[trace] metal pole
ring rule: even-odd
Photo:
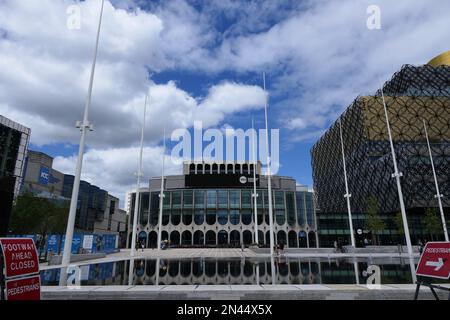
[[[95,69],[99,40],[102,18],[104,4],[104,0],[102,0],[101,8],[97,32],[96,42],[93,61],[91,69],[87,100],[85,105],[83,121],[81,122],[77,121],[77,127],[80,128],[81,134],[79,148],[72,193],[69,214],[66,232],[64,249],[61,266],[59,285],[65,285],[67,280],[66,268],[70,264],[71,250],[76,214],[82,166],[84,151],[85,138],[87,130],[92,131],[93,127],[91,123],[89,123],[88,118],[89,110],[91,99]]]
[[[265,114],[266,136],[266,141],[267,163],[267,168],[268,190],[268,195],[269,215],[270,245],[270,253],[272,258],[274,255],[274,236],[273,221],[272,198],[271,180],[270,165],[271,165],[270,158],[269,146],[268,131],[268,114],[267,110],[268,106],[268,98],[266,95],[265,102]],[[273,259],[271,260],[272,280],[272,284],[275,284],[275,268]],[[266,92],[265,72],[263,75],[263,80],[264,92]]]
[[[413,256],[412,248],[409,230],[406,213],[403,197],[400,179],[402,175],[398,170],[395,152],[388,115],[386,104],[383,91],[383,88],[381,88],[381,92],[386,121],[389,138],[391,151],[393,160],[394,170],[392,177],[396,179],[396,181],[401,211],[406,241],[409,257],[412,258]],[[416,276],[415,272],[412,272],[413,281],[415,284]]]
[[[137,225],[138,217],[140,210],[140,192],[141,178],[143,175],[142,168],[143,146],[144,141],[145,121],[146,117],[147,99],[147,93],[145,99],[144,109],[144,113],[141,132],[140,151],[139,156],[139,160],[137,176],[137,183],[135,201],[134,210],[133,223],[132,238],[130,256],[133,257],[136,251],[136,241]]]
[[[156,250],[160,251],[161,247],[161,243],[162,223],[163,203],[164,193],[164,172],[165,152],[166,145],[165,142],[165,129],[164,127],[163,136],[163,149],[162,168],[161,181],[160,196],[159,194],[160,200],[159,211],[158,232],[157,243],[158,249]]]
[[[444,231],[445,241],[449,241],[448,233],[446,225],[445,217],[442,204],[441,199],[443,196],[440,192],[434,165],[432,153],[428,135],[427,128],[425,121],[425,119],[423,119],[424,130],[425,132],[427,143],[430,159],[436,189],[436,193],[435,197],[437,198],[443,227]]]
[[[257,210],[257,198],[258,196],[256,188],[256,174],[257,162],[256,157],[257,159],[256,150],[255,139],[254,122],[252,117],[252,138],[253,158],[254,167],[253,170],[253,184],[254,212],[254,219],[255,227],[254,225],[255,231],[255,242],[258,246],[259,244],[258,231]]]
[[[349,193],[346,166],[345,155],[343,138],[342,129],[341,119],[339,118],[340,139],[341,143],[342,156],[344,175],[345,184],[345,188],[346,194],[345,192],[344,198],[346,198],[348,213],[349,224],[351,240],[351,244],[354,248],[356,247],[355,242],[355,237],[354,237],[352,217],[350,201],[351,194]]]

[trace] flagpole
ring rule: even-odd
[[[434,180],[435,183],[436,193],[435,197],[437,198],[443,227],[444,231],[445,241],[449,241],[448,231],[447,230],[444,212],[441,199],[443,196],[440,192],[437,177],[435,170],[432,153],[428,135],[427,128],[425,121],[425,119],[423,119],[423,124],[426,137],[430,160],[431,163]]]
[[[252,117],[252,139],[253,159],[253,186],[254,210],[255,238],[255,242],[258,246],[259,244],[258,228],[257,213],[257,198],[258,196],[256,188],[256,176],[257,160],[257,156],[255,142],[256,138],[255,136],[256,134],[254,128],[254,122]]]
[[[268,193],[269,219],[270,241],[270,253],[273,259],[274,254],[274,248],[275,244],[274,237],[273,218],[272,199],[271,177],[270,166],[271,165],[270,158],[269,148],[268,129],[268,111],[267,113],[268,105],[268,96],[265,97],[265,114],[266,136],[266,141],[267,163],[267,169]],[[271,262],[272,280],[272,284],[275,284],[275,268],[273,260]],[[266,88],[265,73],[263,73],[263,85],[264,91],[266,94]]]
[[[133,224],[131,249],[130,253],[130,257],[134,257],[136,252],[136,241],[137,225],[138,217],[140,210],[140,193],[141,177],[143,177],[142,165],[143,149],[144,137],[146,116],[147,102],[148,92],[145,97],[144,112],[141,133],[140,149],[139,158],[139,162],[137,176],[137,183],[134,208]],[[133,275],[133,270],[132,266],[134,266],[134,259],[132,265],[129,269],[129,285],[132,285]]]
[[[342,129],[341,118],[339,118],[340,139],[341,143],[342,156],[344,175],[345,184],[345,188],[346,194],[345,192],[344,198],[346,198],[348,213],[349,224],[351,240],[351,245],[355,248],[356,248],[355,241],[353,225],[352,219],[352,215],[350,201],[351,194],[349,192],[347,175],[346,166],[345,155],[343,138]]]
[[[406,241],[409,256],[412,261],[413,255],[412,246],[410,236],[405,207],[404,203],[402,190],[400,178],[402,175],[402,173],[398,171],[398,169],[395,152],[389,120],[388,115],[386,104],[384,96],[383,88],[381,88],[382,99],[386,121],[389,139],[394,168],[394,172],[391,176],[396,179],[398,193],[403,224]],[[414,284],[416,281],[416,275],[412,267],[411,268],[412,276]]]
[[[159,214],[158,225],[158,234],[157,243],[158,249],[156,250],[160,251],[161,247],[161,243],[162,223],[163,203],[164,193],[164,168],[166,143],[165,142],[165,129],[164,127],[163,134],[163,150],[162,167],[161,182],[160,193],[159,198],[160,196]]]
[[[66,231],[64,249],[62,259],[59,286],[66,285],[67,279],[67,268],[70,263],[71,252],[77,207],[83,159],[84,151],[85,138],[88,130],[92,131],[93,127],[88,118],[91,101],[92,91],[99,41],[103,11],[104,4],[104,0],[102,0],[98,26],[94,54],[89,83],[87,100],[85,105],[83,121],[77,121],[77,127],[80,128],[81,134],[78,155],[71,198],[69,213]]]

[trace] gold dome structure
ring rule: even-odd
[[[427,64],[432,66],[435,67],[442,65],[445,65],[450,66],[450,51],[447,51],[437,56],[430,60]]]

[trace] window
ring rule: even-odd
[[[175,191],[173,192],[172,193],[172,208],[175,209],[180,209],[181,207],[181,191]]]
[[[251,208],[252,206],[252,191],[248,190],[242,190],[242,208]]]
[[[275,208],[279,209],[283,209],[285,208],[285,204],[284,193],[283,191],[276,191],[274,192],[275,196]]]
[[[216,190],[207,190],[207,208],[216,208],[217,204],[217,195]]]
[[[192,208],[193,206],[193,191],[191,190],[187,190],[183,191],[183,207],[186,208]]]
[[[245,225],[249,225],[252,221],[252,214],[251,210],[242,210],[242,223]]]
[[[169,222],[170,214],[170,210],[166,209],[163,209],[162,220],[162,225],[166,226]]]
[[[206,221],[208,225],[212,225],[215,224],[216,220],[216,210],[212,209],[208,209],[206,215]]]
[[[287,192],[286,195],[286,207],[288,223],[290,226],[294,226],[296,222],[295,202],[294,197],[294,193],[292,192]]]
[[[226,190],[218,190],[218,204],[219,208],[228,208],[228,191]]]
[[[205,191],[203,190],[196,190],[195,193],[195,208],[205,208]]]
[[[181,210],[179,209],[173,209],[171,212],[171,223],[174,225],[178,225],[180,223],[181,217]]]
[[[239,212],[238,210],[230,210],[230,223],[234,225],[238,225],[240,221]]]
[[[230,208],[239,208],[240,206],[240,191],[238,190],[230,190]]]
[[[183,209],[182,220],[184,225],[190,225],[192,223],[193,213],[192,209],[185,209],[184,211]]]
[[[278,225],[283,225],[285,222],[286,221],[285,212],[284,210],[275,210],[275,219]]]
[[[297,220],[299,225],[304,225],[305,223],[305,210],[304,193],[302,192],[296,192],[296,196],[297,216]]]
[[[221,209],[223,210],[218,210],[217,217],[218,223],[221,225],[225,225],[228,221],[228,210],[225,210]]]
[[[164,197],[163,200],[163,209],[169,209],[170,207],[170,194],[171,196],[170,192],[163,192]]]
[[[204,210],[195,210],[194,221],[196,225],[199,225],[203,224],[204,220],[204,215],[205,217]]]

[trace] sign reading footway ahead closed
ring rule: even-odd
[[[34,274],[39,272],[39,265],[37,251],[33,239],[29,238],[0,238],[0,245],[2,249],[5,265],[5,278]]]
[[[450,276],[450,242],[428,242],[425,247],[419,262],[416,273],[417,275],[444,279],[448,279]]]

